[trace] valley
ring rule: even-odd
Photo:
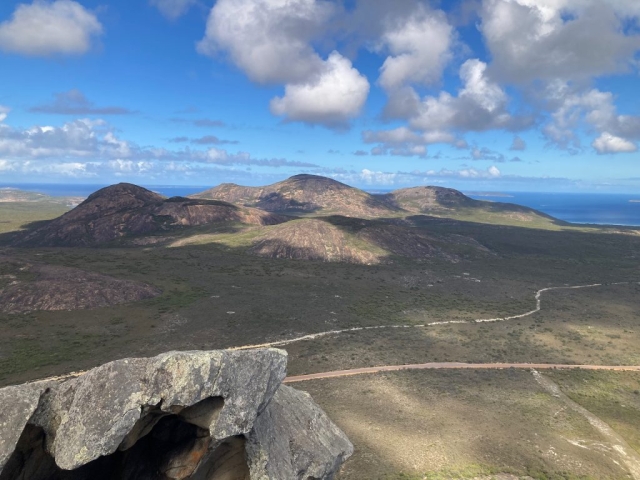
[[[125,185],[89,199],[65,216],[47,223],[48,210],[42,209],[42,222],[0,236],[0,299],[33,306],[0,310],[0,383],[7,385],[87,369],[116,358],[153,355],[170,350],[200,350],[272,344],[289,352],[288,376],[393,365],[453,362],[476,363],[640,366],[640,236],[634,228],[567,225],[528,208],[472,200],[453,190],[420,188],[377,197],[318,177],[305,176],[262,189],[224,186],[191,198],[168,199]],[[526,369],[389,371],[360,376],[309,380],[300,384],[351,438],[357,450],[342,470],[341,479],[491,478],[500,474],[541,479],[634,478],[625,464],[611,454],[614,445],[584,418],[547,392]],[[605,422],[639,452],[640,372],[540,370],[573,400]],[[78,298],[102,298],[102,303],[71,302],[59,291],[77,292]],[[105,294],[109,288],[134,294],[133,285],[145,294],[134,298]],[[42,291],[50,293],[42,303],[33,300]],[[85,286],[75,291],[71,279]],[[511,319],[484,323],[478,319]]]

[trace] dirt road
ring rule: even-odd
[[[599,370],[614,371],[635,371],[640,372],[640,366],[618,366],[584,365],[542,364],[518,364],[504,363],[482,364],[457,363],[452,362],[450,363],[432,363],[399,365],[360,368],[349,370],[345,370],[304,375],[287,377],[284,381],[286,383],[294,383],[312,380],[343,377],[350,376],[386,372],[407,370],[440,369],[507,369],[511,368],[532,370],[565,369]]]
[[[467,320],[439,321],[433,322],[427,324],[409,325],[384,325],[361,327],[356,327],[339,330],[333,330],[304,335],[299,337],[267,343],[240,346],[231,348],[231,350],[243,350],[260,348],[279,347],[283,347],[297,342],[315,340],[323,337],[370,330],[425,328],[456,324],[490,323],[510,321],[527,317],[539,312],[542,307],[541,302],[543,293],[559,290],[566,290],[585,289],[601,287],[608,285],[631,285],[639,282],[617,282],[606,284],[599,283],[595,284],[570,286],[550,287],[538,290],[535,295],[536,308],[521,314],[506,317],[486,318]]]

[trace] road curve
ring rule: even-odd
[[[503,322],[527,317],[541,311],[542,294],[546,292],[558,290],[568,290],[594,288],[611,285],[631,285],[639,282],[629,282],[623,282],[609,283],[605,284],[601,283],[585,285],[550,287],[538,290],[535,294],[536,308],[521,314],[506,317],[486,318],[467,320],[437,321],[425,324],[397,325],[385,325],[357,327],[313,333],[293,338],[266,343],[240,346],[230,348],[230,350],[244,350],[261,348],[282,347],[295,343],[303,341],[315,340],[323,337],[371,330],[394,329],[426,328],[431,327],[455,324],[474,324]]]
[[[633,371],[640,372],[640,366],[613,366],[591,365],[548,364],[512,363],[495,363],[479,364],[448,362],[443,362],[439,363],[430,363],[384,366],[370,367],[319,373],[289,377],[285,378],[284,383],[295,383],[312,380],[334,378],[376,373],[409,370],[437,370],[442,369],[447,370],[476,369],[492,369],[497,370],[515,368],[513,369],[540,370],[558,369],[571,370],[594,370],[617,371]]]

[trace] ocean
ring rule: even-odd
[[[554,217],[572,223],[640,226],[640,192],[636,195],[624,194],[611,194],[599,193],[595,194],[579,193],[563,193],[505,192],[500,194],[482,193],[466,193],[474,199],[518,204],[536,209]]]
[[[640,192],[636,195],[625,194],[553,193],[527,192],[504,192],[500,193],[484,192],[464,192],[471,197],[480,200],[513,203],[533,208],[565,221],[575,223],[600,224],[632,226],[640,226]],[[107,185],[77,184],[0,184],[0,188],[5,187],[18,188],[22,190],[34,191],[54,196],[74,196],[85,197]],[[145,187],[166,196],[185,196],[205,190],[211,186],[189,186],[149,185]]]
[[[16,188],[21,190],[37,192],[52,196],[61,196],[86,197],[98,190],[109,185],[91,184],[6,184],[0,183],[0,188]],[[178,196],[187,196],[211,188],[211,186],[186,186],[146,185],[145,188],[169,197]]]

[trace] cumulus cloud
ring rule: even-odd
[[[84,94],[79,90],[73,89],[69,91],[55,94],[54,102],[37,106],[30,108],[31,112],[68,115],[120,115],[134,113],[130,110],[122,107],[108,106],[110,107],[96,107],[94,103],[88,100]]]
[[[619,137],[617,137],[607,132],[604,132],[591,144],[599,154],[625,153],[636,152],[638,149],[637,145],[634,143]]]
[[[275,115],[284,116],[287,121],[298,121],[311,124],[319,124],[332,128],[338,128],[345,127],[349,120],[357,116],[360,112],[367,98],[370,88],[368,80],[355,69],[347,58],[334,51],[323,65],[323,71],[308,82],[291,84],[286,85],[284,97],[275,97],[270,104],[271,112]]]
[[[95,129],[101,124],[88,120],[78,120],[66,123],[62,127],[42,126],[37,126],[27,129],[15,129],[4,124],[0,125],[0,155],[4,157],[30,157],[34,158],[46,157],[89,156],[99,152],[99,140]]]
[[[640,116],[622,115],[617,112],[613,94],[594,89],[584,91],[566,82],[556,81],[550,82],[544,94],[547,104],[547,108],[551,111],[550,120],[543,128],[543,132],[549,143],[560,147],[574,150],[580,148],[580,139],[577,133],[582,124],[586,124],[591,130],[595,130],[599,134],[607,134],[625,141],[627,145],[634,139],[640,139]],[[597,144],[604,146],[609,142],[603,140]]]
[[[629,68],[635,54],[640,48],[640,36],[633,34],[625,34],[624,22],[629,16],[638,15],[638,2],[631,0],[602,1],[598,0],[484,0],[481,10],[481,30],[493,57],[492,70],[498,78],[509,82],[526,83],[536,79],[549,80],[558,78],[567,80],[588,78],[595,76],[623,71]]]
[[[412,12],[408,18],[397,18],[387,22],[386,28],[379,41],[381,45],[380,49],[387,49],[391,55],[387,57],[381,69],[380,83],[386,90],[394,90],[409,84],[429,84],[439,81],[444,68],[451,58],[451,47],[455,37],[455,31],[448,21],[444,12],[427,9],[424,5],[418,4],[416,9]]]
[[[442,91],[438,97],[426,96],[417,107],[418,114],[409,119],[410,125],[414,128],[425,131],[484,131],[494,129],[518,130],[530,126],[533,122],[532,117],[513,115],[507,109],[509,99],[506,93],[499,85],[488,78],[486,74],[487,64],[477,59],[469,59],[460,67],[460,76],[464,86],[459,92],[457,97]]]
[[[503,178],[505,178],[497,167],[491,166],[485,170],[480,170],[469,168],[465,168],[457,170],[448,169],[405,172],[400,171],[394,172],[388,172],[369,169],[364,169],[359,172],[342,172],[329,173],[330,177],[352,184],[360,184],[386,186],[397,185],[408,185],[415,186],[416,183],[429,184],[435,184],[452,181],[477,180],[497,181]]]
[[[134,143],[118,138],[104,120],[81,119],[66,123],[59,127],[53,126],[36,126],[26,129],[13,128],[5,124],[0,124],[0,158],[15,161],[19,160],[26,165],[30,162],[34,167],[38,165],[69,165],[79,162],[88,165],[106,165],[106,162],[120,162],[119,165],[141,165],[145,162],[196,164],[212,164],[229,166],[240,165],[245,166],[315,168],[316,164],[279,158],[266,159],[252,157],[248,152],[229,153],[226,149],[210,148],[206,150],[195,150],[187,147],[181,150],[170,150],[152,147],[142,147]],[[37,170],[41,173],[45,170]]]
[[[171,20],[174,20],[186,13],[190,7],[196,4],[198,0],[149,0],[149,4],[158,8],[162,15]]]
[[[311,0],[218,0],[209,15],[205,36],[198,44],[198,51],[206,55],[215,55],[221,51],[229,52],[230,60],[254,81],[262,83],[292,83],[305,82],[323,71],[323,61],[310,45],[311,40],[322,32],[325,22],[334,14],[336,7],[331,2]]]
[[[407,127],[400,127],[390,130],[376,130],[378,131],[367,130],[362,132],[362,141],[369,144],[380,144],[372,149],[372,155],[378,155],[419,156],[424,157],[427,153],[427,145],[442,143],[451,145],[457,148],[467,148],[467,142],[448,132],[438,131],[418,132],[414,131]]]
[[[269,84],[285,84],[284,96],[271,99],[270,108],[272,113],[291,121],[323,125],[330,128],[345,128],[350,120],[358,115],[367,98],[370,89],[368,80],[355,69],[350,60],[334,50],[325,60],[313,49],[312,42],[326,33],[328,21],[341,11],[336,3],[323,0],[219,0],[211,10],[208,20],[205,36],[198,44],[198,51],[206,55],[215,55],[221,52],[227,53],[231,61],[255,82]]]
[[[17,6],[10,20],[5,21],[0,24],[0,49],[8,52],[34,56],[48,56],[56,54],[75,55],[86,53],[91,47],[93,38],[101,34],[103,29],[95,14],[87,10],[77,2],[70,0],[56,0],[52,2],[44,0],[34,0],[33,4],[21,4]]]

